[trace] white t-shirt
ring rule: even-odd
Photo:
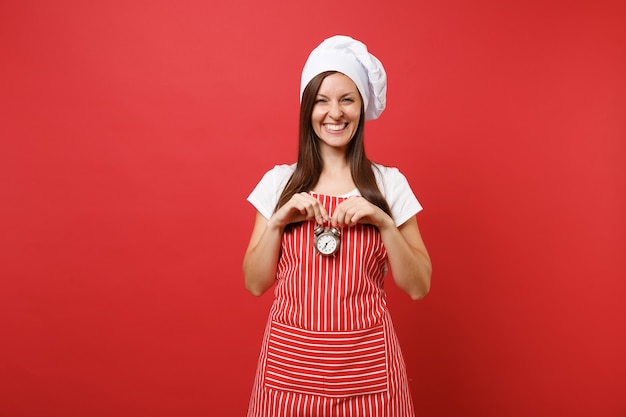
[[[388,167],[377,164],[372,164],[378,186],[390,207],[395,224],[399,226],[420,211],[422,207],[411,189],[405,176],[396,167]],[[277,165],[266,173],[250,194],[247,199],[265,218],[269,219],[273,213],[279,198],[287,182],[294,171],[296,163],[289,165]],[[344,196],[360,195],[360,191],[356,189]]]

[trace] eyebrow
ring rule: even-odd
[[[340,96],[342,98],[351,95],[357,95],[357,92],[353,91],[349,91],[351,92],[344,93],[344,94]],[[329,97],[324,94],[318,93],[317,92],[317,96],[320,97],[328,98]]]

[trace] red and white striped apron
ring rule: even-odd
[[[247,417],[409,417],[414,415],[404,362],[386,305],[383,283],[386,272],[387,255],[377,228],[369,225],[359,225],[342,230],[340,249],[334,256],[322,256],[313,248],[314,222],[306,222],[290,228],[284,232],[275,288],[275,299],[271,308]],[[334,197],[310,193],[320,200],[331,216],[333,209],[346,197]]]

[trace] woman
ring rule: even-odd
[[[258,211],[243,265],[246,289],[259,296],[275,284],[275,299],[271,308],[247,416],[414,416],[404,362],[386,305],[383,281],[389,267],[397,285],[415,301],[426,295],[430,286],[431,264],[414,215],[422,209],[403,175],[396,169],[373,163],[367,159],[364,149],[364,121],[378,118],[386,103],[386,74],[380,61],[368,52],[365,45],[347,36],[335,36],[323,41],[310,55],[302,72],[299,147],[297,164],[278,165],[265,174],[248,199]]]

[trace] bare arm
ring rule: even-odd
[[[314,220],[321,224],[328,218],[327,213],[320,201],[306,193],[300,193],[294,195],[287,203],[273,214],[269,220],[257,212],[250,241],[244,257],[243,268],[245,286],[253,295],[260,296],[274,284],[280,252],[282,236],[285,227],[289,224],[309,220]]]
[[[415,215],[397,228],[392,220],[388,226],[379,227],[383,241],[388,254],[389,262],[395,282],[398,286],[414,300],[419,300],[429,293],[432,269],[430,258],[420,234]]]
[[[430,258],[420,234],[415,215],[397,228],[393,219],[378,207],[372,204],[363,197],[353,197],[340,204],[333,214],[333,223],[344,226],[352,226],[358,223],[372,224],[378,228],[388,254],[389,262],[395,282],[398,286],[414,300],[418,300],[424,297],[429,291],[432,268]]]
[[[267,219],[257,211],[250,241],[244,257],[243,268],[246,289],[254,295],[259,296],[261,295],[274,284],[283,230],[284,229],[275,224],[271,225],[268,219]]]

